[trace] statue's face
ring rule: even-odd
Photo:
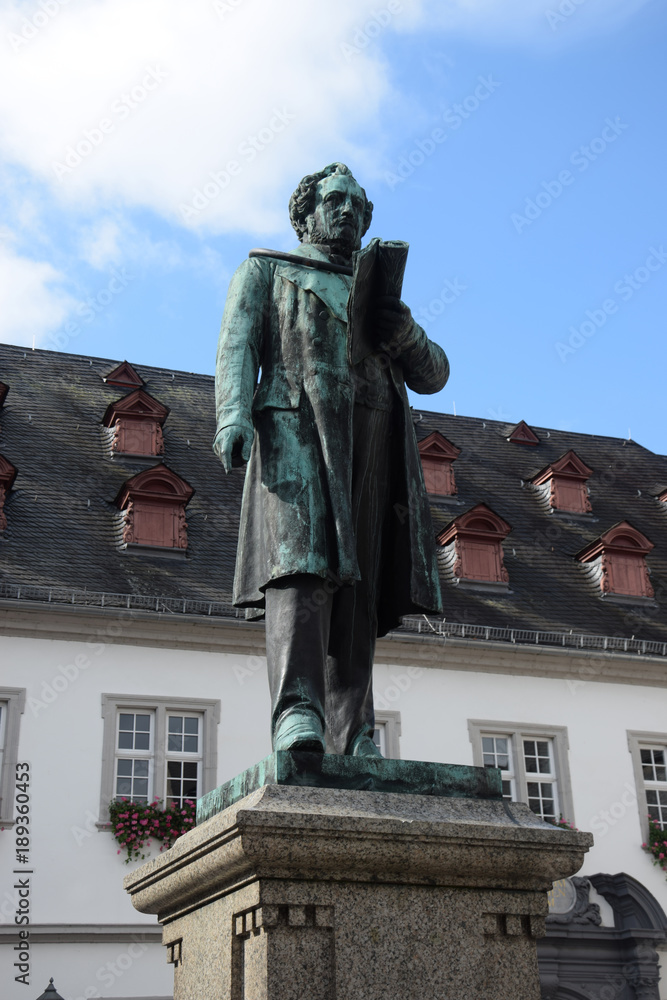
[[[317,185],[314,211],[307,219],[307,231],[311,242],[348,244],[351,250],[357,249],[361,246],[365,200],[362,190],[352,176],[334,174],[321,180]]]

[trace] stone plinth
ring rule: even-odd
[[[493,797],[473,798],[329,788],[273,783],[259,788],[214,815],[179,840],[167,853],[143,866],[124,879],[137,910],[158,914],[169,959],[175,966],[175,1000],[415,1000],[539,1000],[536,941],[543,931],[547,892],[555,880],[577,872],[593,837],[551,827],[539,821],[527,807]]]

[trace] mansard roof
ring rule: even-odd
[[[20,471],[12,490],[11,513],[0,553],[0,583],[70,587],[92,592],[170,598],[202,602],[230,600],[244,472],[241,468],[226,476],[211,447],[215,429],[213,377],[138,365],[134,368],[147,394],[170,410],[164,426],[164,464],[196,491],[187,506],[188,558],[177,562],[143,555],[140,562],[123,558],[114,548],[115,500],[124,484],[146,468],[145,462],[122,455],[109,456],[100,427],[105,411],[123,394],[103,378],[120,366],[118,361],[0,345],[0,378],[11,387],[11,406],[4,406],[0,423],[0,450]],[[507,422],[423,411],[414,414],[417,439],[423,441],[436,432],[461,449],[455,463],[458,495],[430,498],[434,535],[439,535],[459,516],[483,503],[513,528],[502,546],[513,593],[464,592],[443,580],[444,613],[448,621],[517,629],[576,632],[667,642],[667,519],[663,505],[654,499],[667,489],[667,459],[627,440],[534,427],[539,443],[531,447],[511,447]],[[646,555],[657,607],[629,608],[601,600],[587,585],[575,556],[622,520],[627,521],[656,546]],[[588,483],[594,513],[585,520],[550,516],[536,501],[530,482],[540,471],[559,462],[571,450],[592,471]]]

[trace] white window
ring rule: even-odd
[[[20,718],[25,706],[25,689],[0,687],[0,826],[11,827],[14,822],[14,801],[16,766],[18,761]]]
[[[533,812],[548,821],[557,821],[561,815],[570,822],[574,822],[567,756],[568,748],[567,731],[564,727],[538,726],[531,724],[501,723],[477,720],[470,720],[468,724],[473,750],[473,761],[477,766],[498,767],[501,771],[503,798],[527,803]]]
[[[649,817],[660,825],[663,830],[667,830],[667,734],[644,732],[628,732],[628,742],[633,761],[642,832],[645,841],[648,836],[648,821]]]
[[[666,751],[665,747],[640,747],[640,756],[645,788],[648,815],[660,825],[662,829],[667,829],[667,790]]]
[[[380,751],[383,757],[390,759],[400,759],[399,739],[401,734],[401,728],[400,713],[396,711],[385,711],[375,710],[375,727],[372,739]]]
[[[165,798],[168,805],[181,805],[184,799],[196,799],[201,795],[201,734],[203,718],[199,715],[189,714],[168,714],[167,761],[166,793]]]
[[[512,739],[510,735],[501,736],[481,735],[483,766],[488,767],[498,767],[501,771],[503,798],[511,801],[516,799],[516,787],[512,748]]]
[[[4,757],[4,753],[6,733],[6,722],[8,707],[8,703],[6,702],[0,702],[0,774],[2,773],[2,769]]]
[[[181,805],[185,799],[195,800],[217,784],[217,725],[219,721],[220,701],[154,698],[117,695],[102,695],[102,713],[105,723],[100,821],[104,824],[109,800],[116,798],[126,798],[136,802],[149,802],[156,798],[166,805]]]

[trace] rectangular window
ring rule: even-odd
[[[648,838],[648,817],[658,823],[663,830],[667,830],[667,734],[643,732],[628,732],[629,748],[632,756],[643,837]]]
[[[640,747],[640,751],[649,817],[657,822],[663,829],[667,829],[667,788],[666,765],[666,751],[664,747]]]
[[[564,727],[538,726],[531,724],[501,723],[470,720],[468,724],[473,750],[473,761],[477,766],[496,767],[500,768],[504,799],[524,802],[543,820],[554,822],[561,816],[574,823],[569,776],[567,731]]]
[[[198,715],[168,715],[167,762],[167,771],[166,802],[172,805],[181,805],[184,799],[194,800],[199,797],[199,782],[201,758],[201,737],[200,733],[202,720]]]
[[[387,711],[375,710],[375,728],[373,734],[373,740],[383,756],[388,759],[400,759],[400,748],[399,741],[401,730],[400,712],[394,711]]]
[[[102,695],[102,714],[105,722],[100,820],[106,822],[108,802],[115,798],[126,798],[132,801],[145,803],[157,798],[165,805],[180,806],[186,798],[194,800],[215,787],[217,780],[217,724],[219,720],[220,702],[203,699],[178,699]]]
[[[514,771],[512,756],[511,736],[481,736],[484,767],[498,767],[501,771],[503,798],[510,800],[516,800]]]
[[[6,726],[8,703],[6,702],[0,702],[0,775],[2,774],[2,770],[4,758],[4,754],[6,733]]]
[[[154,728],[154,713],[118,712],[118,723],[114,797],[127,798],[134,802],[147,803],[153,796],[153,758],[154,746],[152,736]]]
[[[19,757],[19,741],[20,719],[24,710],[26,693],[25,689],[0,687],[0,826],[11,827],[14,823],[16,767]]]
[[[557,820],[559,816],[557,790],[557,783],[553,756],[553,745],[551,740],[522,739],[526,779],[528,803],[532,811],[546,820]]]

